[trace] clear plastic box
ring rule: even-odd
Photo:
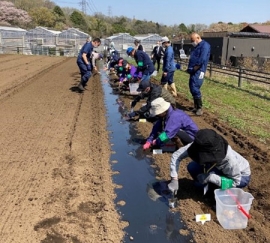
[[[219,222],[224,229],[242,229],[247,228],[248,218],[239,208],[238,202],[242,206],[243,210],[248,214],[251,207],[252,202],[254,198],[250,193],[246,192],[239,188],[232,188],[227,190],[217,189],[214,191],[216,203],[216,212],[217,218]]]
[[[129,86],[130,90],[130,94],[132,95],[136,95],[140,93],[140,92],[137,91],[138,87],[139,87],[139,83],[130,83]]]

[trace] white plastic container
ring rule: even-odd
[[[140,93],[140,92],[137,91],[138,87],[139,87],[139,83],[130,83],[129,86],[130,90],[130,94],[132,95],[136,95]]]
[[[216,203],[216,212],[217,218],[219,222],[224,229],[243,229],[247,227],[248,218],[239,208],[238,202],[242,206],[243,210],[248,214],[251,207],[252,202],[254,198],[250,193],[246,192],[239,188],[232,188],[225,190],[217,189],[214,191]]]

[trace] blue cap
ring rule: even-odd
[[[129,56],[134,49],[133,47],[128,47],[126,51],[127,55]]]

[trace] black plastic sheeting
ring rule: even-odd
[[[101,82],[102,80],[105,96],[105,102],[107,110],[108,129],[110,132],[110,141],[112,146],[111,165],[113,171],[120,172],[113,176],[113,182],[122,187],[116,190],[117,197],[115,201],[117,209],[123,220],[128,222],[129,226],[125,228],[126,235],[123,242],[128,242],[132,241],[142,243],[194,242],[192,234],[183,223],[179,214],[172,212],[168,205],[167,190],[167,182],[159,182],[155,180],[155,170],[151,165],[152,163],[151,154],[143,151],[141,144],[144,138],[137,134],[135,123],[130,122],[125,119],[125,115],[128,111],[117,94],[113,94],[112,88],[110,87],[108,78],[105,72],[101,72]],[[189,233],[184,235],[179,234],[181,229]],[[125,205],[121,206],[116,203],[124,200]]]

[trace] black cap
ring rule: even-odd
[[[147,88],[150,87],[150,82],[148,81],[141,81],[137,90],[137,92],[143,91]]]
[[[196,162],[202,165],[206,163],[220,163],[226,156],[228,146],[228,142],[220,135],[215,132],[214,130],[210,129],[202,129],[197,132],[194,141],[187,151],[190,157]]]

